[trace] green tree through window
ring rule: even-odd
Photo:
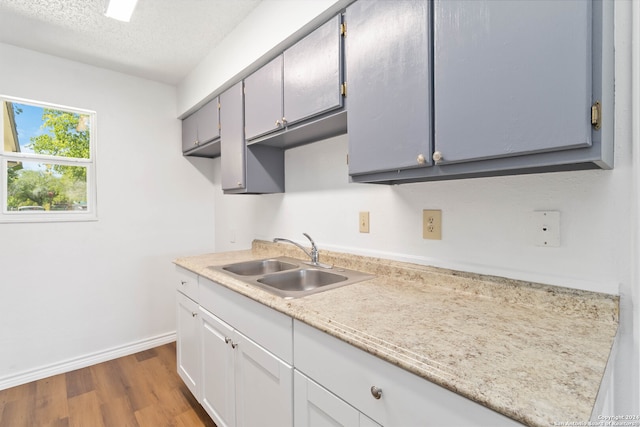
[[[33,138],[32,136],[29,146],[35,153],[48,155],[87,159],[90,158],[90,137],[89,120],[88,116],[64,111],[49,109],[43,109],[42,120],[42,128],[49,131]],[[53,169],[64,176],[69,174],[79,180],[86,181],[86,168],[70,168],[59,165],[52,165]]]

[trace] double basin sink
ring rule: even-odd
[[[306,263],[297,259],[286,257],[273,258],[249,261],[214,267],[209,268],[236,276],[243,281],[286,299],[297,298],[351,284],[370,279],[376,276],[360,272],[337,267],[325,268]]]

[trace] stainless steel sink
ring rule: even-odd
[[[263,260],[249,261],[234,264],[223,267],[223,270],[242,276],[249,276],[262,275],[282,271],[290,270],[298,267],[298,265],[290,263],[277,259],[267,259]]]
[[[271,274],[257,280],[260,283],[284,291],[307,291],[347,280],[346,276],[330,273],[324,270],[312,269],[302,269],[279,274]]]
[[[238,276],[240,280],[286,299],[297,298],[374,278],[375,276],[352,270],[335,267],[326,269],[313,266],[309,266],[302,261],[287,257],[276,257],[267,259],[243,262],[221,266],[212,266],[211,269]]]

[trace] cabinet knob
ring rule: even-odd
[[[282,124],[285,125],[286,125],[287,121],[285,117],[282,117]]]
[[[225,344],[229,344],[231,341],[232,340],[228,337],[225,337]]]
[[[417,163],[421,165],[425,164],[426,163],[426,159],[424,155],[423,154],[419,154],[417,157]]]
[[[238,344],[238,343],[231,342],[231,345],[233,349],[237,348]]]
[[[196,146],[200,143],[199,142],[198,140],[194,140],[193,145]]]
[[[183,280],[180,281],[181,285],[183,285],[183,286],[187,284],[187,282]]]
[[[191,315],[192,313],[192,317],[196,317],[198,313],[196,312],[192,312]]]
[[[275,126],[277,127],[281,127],[282,125],[281,121],[280,120],[276,120],[275,122]]]
[[[372,386],[370,390],[372,395],[375,399],[380,399],[382,395],[382,389],[375,386]]]
[[[242,187],[242,183],[240,182],[238,182],[237,185],[238,187]]]
[[[437,164],[441,163],[441,162],[443,159],[442,153],[439,151],[435,151],[432,157],[435,163]]]

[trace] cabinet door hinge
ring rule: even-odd
[[[346,37],[347,33],[347,25],[346,23],[342,23],[341,25],[340,23],[340,34],[342,37]]]
[[[601,127],[602,116],[601,111],[601,105],[599,101],[597,101],[592,105],[591,110],[591,123],[595,130],[599,130]]]
[[[343,82],[340,87],[340,92],[343,97],[346,97],[347,95],[347,83],[345,82]]]

